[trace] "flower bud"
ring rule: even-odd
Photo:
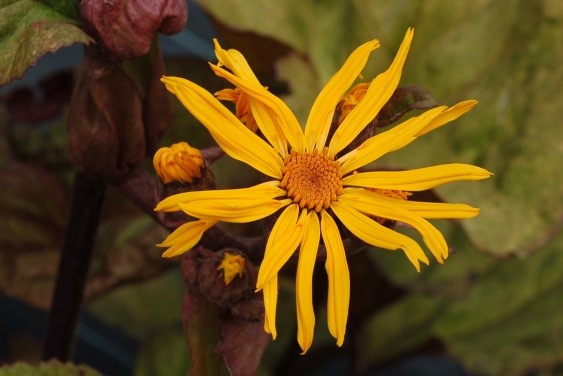
[[[153,165],[156,172],[159,177],[159,182],[157,188],[157,193],[160,200],[175,194],[192,191],[215,189],[215,179],[212,170],[208,168],[204,158],[199,150],[190,146],[185,142],[180,142],[167,147],[163,147],[157,150],[153,158]],[[168,227],[176,227],[192,218],[179,210],[179,212],[161,213],[161,219]]]
[[[190,146],[185,142],[180,142],[167,147],[160,148],[155,154],[153,158],[153,165],[156,172],[165,185],[172,182],[192,183],[196,179],[202,177],[201,173],[205,166],[205,163],[199,150]]]
[[[156,31],[168,34],[173,34],[182,30],[187,20],[188,11],[185,0],[114,0],[110,1],[90,0],[82,0],[80,4],[80,11],[84,26],[97,37],[99,43],[116,59],[128,59],[145,55],[149,51],[152,40]]]

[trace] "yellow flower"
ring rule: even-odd
[[[372,80],[361,100],[349,113],[328,141],[328,136],[335,108],[364,67],[371,51],[380,45],[376,40],[365,43],[355,50],[319,94],[313,105],[303,131],[296,118],[284,102],[262,86],[241,54],[235,50],[223,50],[216,41],[216,53],[220,64],[211,66],[217,75],[226,79],[248,95],[250,107],[265,140],[250,131],[210,93],[190,81],[175,77],[162,78],[166,86],[207,129],[225,152],[270,177],[270,181],[249,188],[181,193],[164,199],[155,209],[161,211],[182,211],[201,220],[187,223],[188,230],[178,229],[162,244],[178,252],[188,250],[198,242],[204,231],[218,221],[242,223],[261,219],[283,209],[269,236],[257,281],[257,291],[263,290],[265,309],[264,329],[276,338],[276,311],[278,287],[278,272],[299,247],[299,255],[296,280],[297,338],[304,353],[312,344],[315,321],[312,300],[312,275],[321,238],[326,248],[326,268],[328,276],[328,328],[340,347],[344,342],[348,312],[350,281],[345,251],[335,217],[352,233],[368,244],[391,250],[402,249],[416,269],[420,270],[419,261],[429,262],[420,245],[408,237],[383,226],[370,217],[380,217],[407,223],[420,232],[425,243],[439,263],[448,256],[448,248],[442,234],[425,219],[439,218],[468,218],[476,216],[480,210],[464,204],[431,203],[408,201],[386,196],[370,189],[414,191],[426,190],[452,181],[485,179],[491,175],[486,169],[464,164],[448,164],[404,171],[355,172],[388,152],[402,148],[424,134],[457,118],[468,111],[477,103],[473,100],[465,101],[450,107],[442,106],[429,110],[363,142],[359,147],[345,154],[340,153],[378,113],[397,87],[414,32],[409,29],[390,68]]]
[[[153,158],[153,165],[156,172],[164,183],[169,183],[174,181],[192,183],[194,178],[201,178],[201,170],[204,166],[204,162],[199,150],[190,146],[185,142],[180,142],[167,147],[160,148],[155,154]]]
[[[224,280],[225,285],[227,285],[238,275],[239,278],[242,278],[245,268],[245,259],[241,255],[225,252],[224,257],[221,263],[216,270],[223,270]]]

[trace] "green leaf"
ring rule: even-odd
[[[431,335],[430,329],[434,321],[438,319],[447,304],[444,300],[421,296],[412,295],[402,299],[395,304],[379,312],[360,329],[357,347],[359,353],[358,357],[359,367],[364,370],[371,365],[380,364],[421,345],[429,339]]]
[[[0,85],[5,85],[14,79],[23,77],[24,72],[31,66],[35,64],[39,58],[47,53],[54,52],[63,47],[78,43],[89,44],[92,40],[76,23],[75,19],[77,15],[71,0],[60,2],[55,1],[43,2],[31,0],[5,0],[0,3],[0,60],[0,64],[3,68],[0,72]]]
[[[0,218],[0,283],[0,289],[4,294],[21,299],[34,306],[47,309],[51,302],[51,296],[68,210],[68,204],[65,200],[65,191],[60,182],[42,168],[30,164],[13,163],[0,171],[0,181],[2,181],[2,193],[0,197],[0,210],[3,214]]]
[[[423,22],[417,29],[416,40],[424,39],[427,43],[415,58],[418,69],[411,70],[413,78],[430,88],[439,99],[451,104],[463,98],[475,98],[481,102],[476,109],[463,118],[390,157],[388,161],[402,161],[405,166],[412,167],[456,161],[478,164],[494,172],[495,176],[485,182],[452,184],[439,189],[447,201],[467,202],[482,208],[480,217],[462,222],[474,243],[481,249],[498,256],[516,254],[522,257],[537,251],[561,225],[560,219],[563,215],[563,192],[559,182],[563,181],[563,150],[560,146],[560,131],[557,120],[563,95],[558,84],[563,78],[560,62],[563,57],[563,35],[561,22],[546,22],[549,16],[535,3],[516,1],[502,4],[488,0],[480,4],[470,3],[447,10],[448,17],[440,17],[444,11],[436,2],[428,2],[426,12],[430,20],[434,18],[439,25],[433,26]]]
[[[177,327],[181,324],[180,316],[184,284],[177,272],[170,272],[142,283],[125,286],[96,300],[88,305],[88,310],[101,320],[109,324],[120,328],[133,337],[140,339],[151,339],[164,328]]]
[[[563,361],[563,346],[561,340],[563,333],[563,273],[563,259],[560,254],[563,244],[563,235],[561,232],[544,250],[525,260],[515,259],[501,263],[482,278],[476,281],[467,297],[452,304],[437,322],[433,332],[443,340],[451,353],[460,359],[464,365],[477,374],[520,374],[531,368],[548,368],[554,363]]]
[[[101,376],[100,373],[85,365],[76,365],[69,363],[61,363],[57,361],[42,362],[38,365],[32,365],[25,363],[16,363],[12,365],[0,367],[0,376],[74,376],[78,375],[89,376]]]
[[[190,367],[190,357],[187,349],[187,345],[181,328],[172,328],[155,334],[155,336],[143,342],[142,346],[138,355],[135,367],[135,374],[139,376],[162,375],[185,375]]]

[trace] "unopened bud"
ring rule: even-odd
[[[189,183],[193,183],[195,179],[202,177],[202,171],[205,167],[205,163],[199,150],[190,146],[185,142],[180,142],[167,147],[160,148],[155,154],[153,160],[153,165],[156,172],[160,178],[165,184],[173,182]]]
[[[158,31],[167,34],[173,34],[182,30],[187,20],[188,11],[186,0],[114,0],[110,1],[90,0],[82,0],[80,4],[80,11],[85,27],[96,36],[98,40],[113,57],[119,59],[128,59],[145,55],[149,50],[154,33]]]

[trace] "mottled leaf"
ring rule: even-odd
[[[475,282],[468,296],[452,304],[436,323],[433,332],[442,339],[450,351],[470,369],[479,374],[521,374],[532,368],[550,368],[553,364],[563,362],[563,296],[561,292],[563,288],[563,259],[560,254],[563,244],[563,234],[561,233],[540,252],[526,260],[515,259],[502,263]]]
[[[0,376],[74,376],[78,375],[89,376],[101,376],[101,374],[88,366],[82,365],[76,365],[69,363],[61,363],[57,361],[42,362],[38,365],[33,365],[25,363],[17,363],[12,365],[0,367]]]
[[[0,55],[0,64],[3,68],[0,72],[0,86],[8,83],[15,78],[21,78],[26,70],[37,62],[39,58],[47,53],[52,53],[62,47],[71,45],[75,43],[89,44],[91,39],[78,25],[72,17],[76,14],[71,7],[76,5],[69,1],[59,2],[54,1],[18,0],[7,0],[0,3]]]
[[[410,351],[428,341],[431,335],[430,328],[446,306],[445,301],[430,297],[412,295],[401,300],[376,315],[359,331],[358,345],[358,367],[364,370],[370,366],[383,363]]]
[[[0,210],[3,214],[0,218],[0,266],[0,289],[6,294],[23,300],[31,304],[45,309],[49,306],[51,293],[58,260],[58,255],[62,242],[68,208],[65,192],[59,181],[40,167],[27,164],[13,163],[0,171],[1,190],[0,199]]]

